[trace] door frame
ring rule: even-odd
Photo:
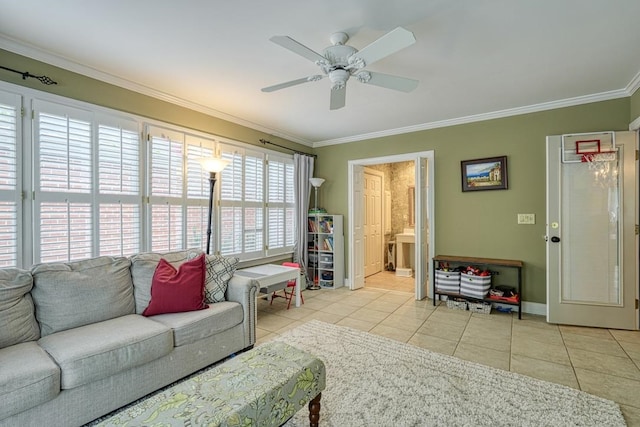
[[[415,165],[415,181],[417,187],[426,182],[426,188],[416,189],[415,214],[415,224],[428,224],[428,236],[423,236],[423,230],[419,227],[415,228],[416,237],[414,261],[416,266],[415,285],[415,300],[421,300],[427,297],[433,297],[428,280],[433,277],[433,265],[432,258],[435,253],[435,211],[434,207],[435,193],[435,179],[434,150],[426,151],[363,159],[348,160],[348,230],[350,241],[348,248],[348,261],[347,272],[349,289],[353,290],[359,287],[353,282],[357,268],[355,260],[362,259],[364,249],[361,244],[354,244],[354,237],[358,219],[361,224],[362,218],[356,218],[353,214],[356,194],[361,194],[363,188],[356,188],[354,178],[357,171],[369,165],[413,161]],[[428,269],[420,268],[423,257],[423,249],[426,245],[428,249],[428,257],[423,261],[427,263]],[[421,166],[426,161],[427,166],[426,171]],[[423,199],[426,195],[426,208]]]

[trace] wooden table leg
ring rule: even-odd
[[[319,423],[321,406],[320,402],[321,398],[321,392],[315,398],[310,401],[308,406],[309,410],[309,415],[310,427],[318,427]]]

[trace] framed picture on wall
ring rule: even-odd
[[[461,161],[462,192],[504,189],[508,189],[507,160],[506,155],[497,157],[469,160]]]

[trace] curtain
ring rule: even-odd
[[[310,179],[313,175],[314,171],[314,157],[296,153],[294,155],[294,186],[296,205],[296,213],[295,222],[296,226],[293,261],[299,263],[303,270],[308,284],[310,283],[307,271],[308,260],[307,247],[307,230],[309,201],[311,188]]]

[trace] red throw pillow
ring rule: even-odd
[[[177,271],[166,259],[161,259],[157,266],[153,276],[151,290],[151,299],[147,308],[143,311],[142,315],[149,316],[166,313],[173,313],[200,310],[208,307],[204,302],[205,260],[205,255],[203,254],[196,258],[181,264]]]

